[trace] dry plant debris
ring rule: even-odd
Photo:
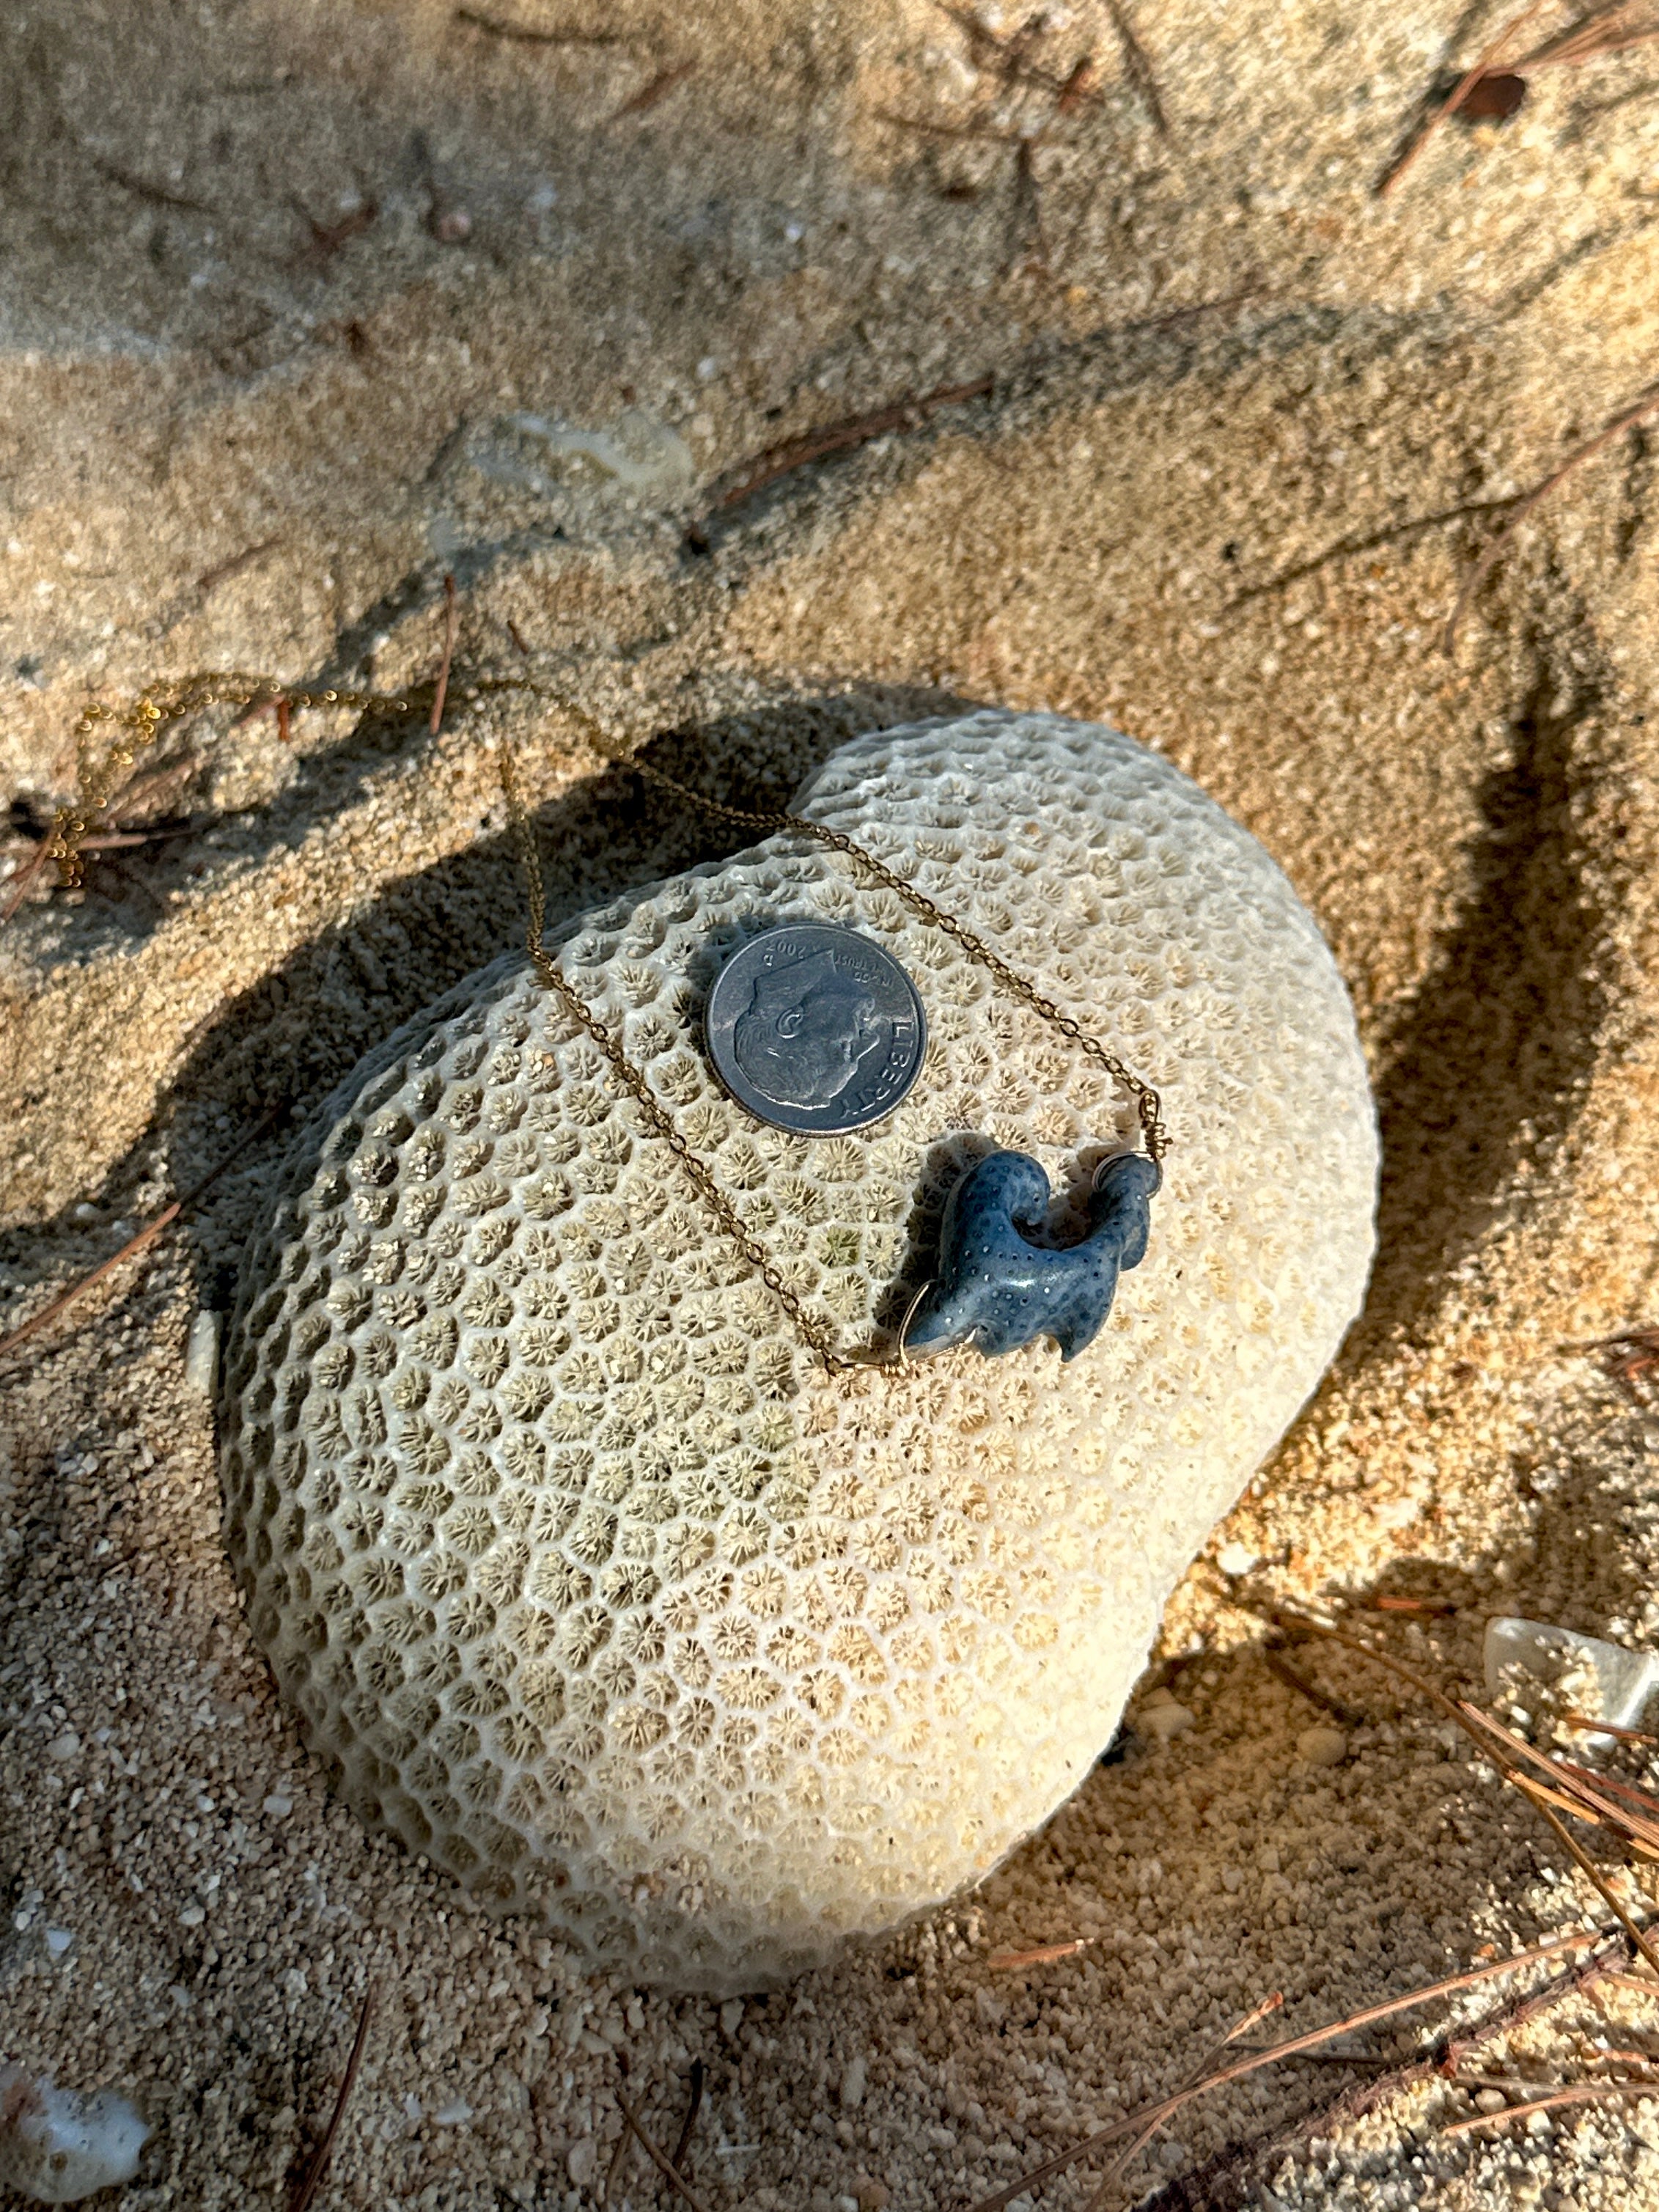
[[[1507,2001],[1475,2022],[1441,2033],[1424,2049],[1399,2063],[1357,2055],[1312,2052],[1298,2055],[1364,2071],[1371,2075],[1311,2105],[1291,2121],[1251,2138],[1225,2145],[1197,2169],[1181,2175],[1141,2203],[1141,2212],[1239,2212],[1262,2201],[1258,2190],[1283,2160],[1324,2141],[1416,2087],[1436,2081],[1468,2087],[1462,2069],[1477,2052],[1543,2018],[1570,1996],[1622,1982],[1658,1996],[1659,1984],[1620,1974],[1617,1969],[1629,1956],[1628,1940],[1617,1930],[1606,1933],[1569,1972]]]
[[[443,646],[428,723],[428,733],[436,738],[441,728],[457,635],[458,619],[456,586],[453,574],[447,572],[442,581],[445,617]]]
[[[211,1170],[125,1243],[116,1253],[68,1287],[45,1307],[0,1340],[0,1359],[44,1330],[58,1316],[123,1265],[149,1250],[231,1167],[242,1162],[249,1148],[270,1131],[289,1109],[289,1101],[282,1101],[275,1105]]]
[[[1518,111],[1526,97],[1530,79],[1541,70],[1585,64],[1617,55],[1659,39],[1659,21],[1630,21],[1632,10],[1643,0],[1618,0],[1593,9],[1570,27],[1520,57],[1500,58],[1541,9],[1546,0],[1534,0],[1509,20],[1442,101],[1431,108],[1420,126],[1378,179],[1373,189],[1379,198],[1391,196],[1444,125],[1458,115],[1467,121],[1505,120]]]
[[[454,11],[454,20],[482,33],[508,42],[551,47],[566,46],[608,47],[625,43],[620,33],[598,27],[543,27],[493,15],[468,7],[458,7]]]
[[[940,410],[990,395],[995,380],[988,374],[870,410],[770,447],[740,465],[718,492],[710,514],[717,514],[738,505],[763,489],[811,463],[854,450],[884,435],[919,427]]]
[[[643,113],[655,107],[696,72],[697,62],[689,58],[665,67],[653,75],[640,89],[622,102],[611,116],[613,121]]]
[[[1576,471],[1625,433],[1635,429],[1659,410],[1659,385],[1656,385],[1569,453],[1562,462],[1534,489],[1519,498],[1504,524],[1471,568],[1460,588],[1443,633],[1443,648],[1449,656],[1455,653],[1458,627],[1474,597],[1512,539],[1517,528]]]
[[[328,2124],[301,2178],[289,2205],[289,2212],[308,2212],[321,2186],[357,2076],[378,1997],[377,1986],[372,1980],[366,1990],[348,2060]]]
[[[1569,1348],[1601,1355],[1605,1372],[1635,1405],[1647,1403],[1648,1379],[1659,1366],[1659,1327],[1641,1327]]]
[[[1281,1625],[1314,1638],[1323,1638],[1382,1667],[1425,1695],[1468,1735],[1502,1777],[1532,1804],[1619,1920],[1636,1949],[1659,1978],[1659,1953],[1597,1866],[1559,1817],[1558,1808],[1601,1832],[1604,1839],[1631,1856],[1659,1862],[1659,1797],[1613,1777],[1599,1775],[1565,1759],[1547,1758],[1522,1738],[1466,1699],[1452,1698],[1401,1660],[1334,1626],[1301,1616],[1279,1615]],[[1641,1909],[1650,1909],[1650,1900],[1641,1896]]]
[[[617,2100],[629,2134],[644,2148],[654,2165],[695,2212],[705,2212],[705,2209],[678,2166],[662,2152],[644,2130],[637,2112],[621,2088],[617,2091]]]
[[[1073,1938],[1035,1948],[994,1954],[987,1961],[988,1970],[994,1972],[1012,1971],[1053,1962],[1073,1956],[1087,1948],[1089,1938]]]
[[[928,137],[1006,147],[1013,150],[1014,213],[1029,238],[1028,274],[1046,274],[1050,257],[1043,222],[1036,157],[1057,125],[1085,108],[1101,105],[1100,74],[1093,52],[1085,52],[1061,68],[1042,66],[1035,57],[1055,26],[1045,10],[1032,14],[1011,33],[998,32],[969,10],[937,0],[937,4],[963,34],[973,61],[989,71],[993,82],[963,112],[930,118],[875,110],[878,120]],[[1121,48],[1126,77],[1161,137],[1171,136],[1152,64],[1121,0],[1110,0],[1110,11]],[[975,198],[973,186],[946,185],[946,198]],[[1031,114],[1032,94],[1048,104],[1042,113]]]
[[[1413,2009],[1571,1950],[1589,1948],[1609,1963],[1626,1955],[1624,1938],[1616,1932],[1602,1929],[1559,1937],[1503,1960],[1492,1961],[1355,2011],[1328,2026],[1293,2036],[1211,2069],[1164,2098],[1156,2100],[1024,2172],[1017,2180],[973,2205],[972,2212],[1002,2212],[1013,2200],[1127,2136],[1138,2138],[1161,2126],[1193,2100],[1270,2066],[1312,2051],[1360,2028]],[[1550,2002],[1583,1985],[1574,1970],[1556,1977],[1540,1995]]]
[[[1540,13],[1547,0],[1529,0],[1528,4],[1509,19],[1443,100],[1431,110],[1421,127],[1380,177],[1374,188],[1377,197],[1385,198],[1395,192],[1441,129],[1459,112],[1484,76],[1497,72],[1500,57],[1514,38]]]

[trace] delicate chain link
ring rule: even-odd
[[[343,689],[295,690],[266,677],[230,673],[191,678],[146,692],[124,708],[89,702],[75,730],[78,770],[76,802],[57,811],[50,851],[64,888],[76,888],[83,879],[82,844],[113,798],[136,756],[167,723],[219,704],[287,712],[295,707],[411,714],[421,710],[430,686],[410,687],[416,696],[404,697]],[[956,918],[844,833],[801,815],[733,807],[613,747],[594,718],[558,693],[528,678],[482,678],[476,692],[524,691],[548,698],[591,732],[602,756],[717,817],[744,827],[802,835],[840,853],[953,940],[1010,993],[1085,1052],[1134,1097],[1147,1154],[1160,1164],[1169,1145],[1158,1093]],[[636,1102],[653,1133],[667,1145],[702,1199],[830,1375],[848,1372],[859,1363],[846,1358],[781,1275],[611,1031],[568,982],[544,945],[545,891],[534,835],[519,794],[510,752],[503,746],[499,758],[509,822],[530,903],[526,949],[539,978],[600,1051],[618,1081]],[[100,761],[91,755],[91,738],[105,725],[118,733]]]
[[[84,878],[83,842],[100,819],[140,750],[152,743],[165,725],[218,704],[250,708],[330,708],[403,713],[418,711],[417,702],[391,696],[339,689],[293,689],[269,678],[230,672],[192,678],[149,690],[123,708],[93,701],[85,707],[74,732],[77,765],[76,802],[57,809],[48,856],[58,865],[60,888],[78,889]],[[94,757],[90,742],[100,727],[108,726],[116,734],[100,759]]]
[[[773,813],[736,808],[712,799],[649,764],[631,758],[623,763],[626,767],[713,814],[740,825],[803,834],[840,852],[908,903],[913,910],[948,935],[1014,995],[1080,1048],[1134,1096],[1148,1155],[1160,1163],[1169,1148],[1158,1093],[1000,957],[970,929],[844,833],[807,817],[784,811]]]
[[[501,749],[501,769],[510,825],[528,896],[526,949],[538,977],[599,1049],[619,1081],[639,1104],[653,1133],[669,1146],[702,1199],[769,1290],[830,1375],[848,1372],[857,1364],[843,1358],[748,1229],[707,1165],[691,1148],[636,1065],[631,1062],[612,1033],[569,983],[544,945],[545,896],[540,860],[531,826],[519,795],[510,753]]]

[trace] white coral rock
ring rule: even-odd
[[[0,2063],[0,2190],[14,2191],[36,2203],[68,2204],[135,2178],[141,2150],[152,2131],[129,2100],[106,2089],[87,2097],[56,2086],[49,2075],[36,2078],[15,2064]]]
[[[349,1802],[499,1907],[535,1913],[623,1976],[723,1992],[778,1977],[980,1878],[1076,1788],[1112,1732],[1171,1588],[1319,1378],[1360,1302],[1370,1254],[1377,1145],[1346,994],[1314,923],[1262,848],[1170,764],[1116,732],[1043,714],[984,714],[866,736],[835,754],[800,799],[950,910],[1162,1090],[1173,1142],[1146,1263],[1123,1280],[1109,1326],[1069,1367],[1046,1342],[995,1361],[972,1352],[830,1378],[518,954],[472,976],[368,1057],[304,1137],[275,1221],[251,1254],[226,1376],[226,1524],[257,1638]],[[988,1143],[1030,1152],[1075,1196],[1099,1154],[1133,1143],[1132,1101],[935,928],[833,854],[784,836],[586,916],[550,940],[809,1307],[847,1347],[888,1345],[951,1174]],[[755,928],[811,917],[853,925],[885,943],[918,980],[932,1030],[924,1075],[892,1119],[854,1138],[802,1140],[747,1121],[703,1062],[697,1010],[719,961]]]

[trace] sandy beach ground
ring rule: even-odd
[[[1527,492],[1659,376],[1659,46],[1537,73],[1510,120],[1447,125],[1387,200],[1376,180],[1503,17],[1489,6],[1076,0],[1035,31],[910,0],[302,4],[18,0],[0,22],[0,743],[18,870],[74,781],[80,708],[207,668],[380,691],[432,679],[456,579],[457,673],[442,727],[333,709],[173,730],[116,813],[145,842],[99,852],[80,893],[35,878],[0,938],[3,1308],[15,1326],[228,1155],[233,1164],[177,1233],[5,1360],[0,1391],[0,2057],[132,2095],[155,2126],[127,2208],[281,2206],[330,2106],[369,1982],[380,2004],[320,2203],[425,2212],[593,2205],[612,2166],[622,2057],[650,2133],[672,2145],[695,2059],[708,2081],[689,2163],[709,2212],[956,2212],[1183,2076],[1244,2012],[1280,1990],[1286,2033],[1607,1915],[1556,1839],[1432,1711],[1355,1660],[1297,1656],[1346,1711],[1340,1726],[1267,1668],[1260,1606],[1411,1596],[1455,1610],[1364,1614],[1370,1633],[1441,1681],[1476,1676],[1485,1619],[1514,1611],[1644,1645],[1659,1637],[1654,1421],[1571,1346],[1657,1316],[1658,416],[1614,438],[1526,520],[1443,650],[1459,582]],[[1322,1392],[1177,1593],[1156,1668],[1194,1719],[1166,1742],[1144,1717],[1070,1806],[971,1899],[783,1992],[720,2005],[609,1987],[526,1925],[494,1923],[330,1801],[247,1638],[220,1541],[212,1399],[185,1371],[196,1316],[225,1310],[283,1139],[246,1135],[276,1099],[313,1100],[403,1018],[519,933],[493,752],[510,735],[540,816],[556,915],[726,847],[604,769],[577,718],[480,683],[527,672],[625,745],[672,728],[708,776],[783,793],[841,737],[967,701],[1109,720],[1170,755],[1265,842],[1320,919],[1355,996],[1385,1135],[1380,1255],[1369,1304]],[[1176,2206],[1659,2206],[1659,2103],[1588,2106],[1451,2136],[1468,2094],[1437,2081],[1183,2192],[1180,2177],[1328,2103],[1355,2069],[1299,2063],[1188,2107],[1108,2197]],[[1659,2063],[1659,1999],[1605,1985],[1483,2056],[1492,2070],[1541,2081]],[[1528,1986],[1502,1981],[1350,2041],[1391,2060]],[[886,410],[887,428],[743,493],[756,454]],[[630,2154],[610,2201],[667,2203],[667,2185]],[[997,1954],[1079,1938],[1067,1958],[1002,1970]],[[1099,2157],[1036,2200],[1082,2208]],[[1575,19],[1542,9],[1521,49]]]

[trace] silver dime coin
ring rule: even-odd
[[[815,923],[774,927],[744,944],[719,971],[707,1006],[706,1032],[708,1052],[719,1079],[733,1097],[759,1120],[798,1133],[830,1136],[866,1127],[893,1112],[917,1080],[926,1048],[927,1024],[921,999],[906,969],[879,945],[849,928]]]

